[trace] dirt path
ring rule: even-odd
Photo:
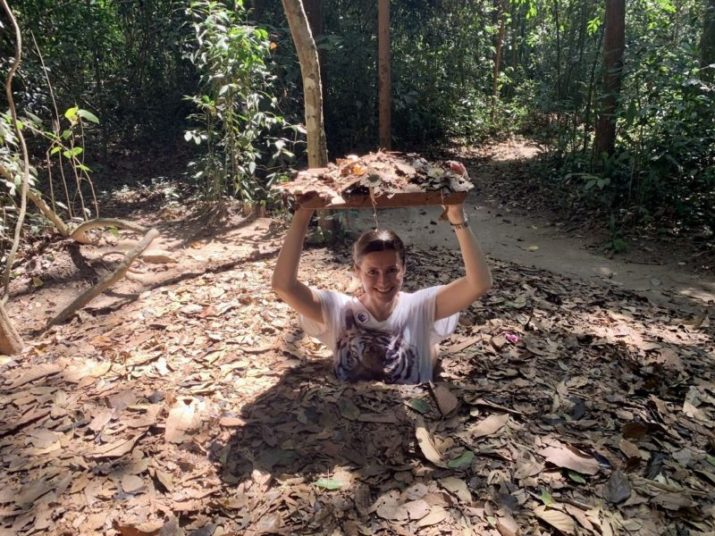
[[[578,236],[571,237],[550,222],[538,217],[520,214],[478,202],[471,196],[468,201],[468,214],[485,252],[493,258],[556,273],[635,291],[656,303],[690,311],[700,309],[710,301],[715,301],[715,281],[681,271],[676,259],[666,260],[660,265],[634,263],[597,254],[587,249],[589,241],[586,237]],[[437,222],[442,209],[432,207],[425,209],[416,208],[387,210],[378,212],[379,225],[396,229],[408,244],[428,248],[436,246],[457,246],[453,231],[445,222]],[[371,213],[355,214],[353,229],[365,229],[375,224]]]
[[[711,301],[715,302],[715,278],[687,271],[681,258],[669,250],[659,251],[648,250],[642,261],[638,260],[638,251],[631,251],[629,255],[610,258],[597,249],[597,237],[566,230],[555,218],[507,207],[494,193],[498,188],[499,175],[504,165],[521,162],[538,154],[538,149],[524,141],[511,141],[489,148],[490,158],[470,169],[470,174],[490,183],[486,189],[477,179],[477,187],[469,196],[466,204],[473,227],[485,251],[493,258],[577,278],[635,291],[656,303],[692,312],[701,310]],[[393,228],[411,245],[429,248],[436,246],[458,247],[453,232],[447,223],[439,220],[441,209],[437,207],[390,209],[378,211],[377,220],[381,226]],[[363,230],[375,224],[375,214],[364,211],[350,214],[350,229]],[[481,189],[490,192],[483,196]]]

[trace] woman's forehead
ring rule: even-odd
[[[361,267],[384,267],[393,266],[401,264],[398,253],[393,250],[383,250],[381,251],[376,251],[365,254],[362,258],[360,264]]]

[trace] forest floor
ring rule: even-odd
[[[37,241],[14,282],[7,312],[30,345],[21,356],[0,358],[0,534],[218,535],[223,534],[616,534],[708,534],[715,530],[715,346],[707,302],[713,296],[713,280],[702,254],[652,242],[614,259],[600,253],[601,238],[544,210],[527,211],[508,191],[535,148],[513,141],[464,157],[479,185],[467,202],[477,233],[489,254],[495,282],[489,294],[462,314],[457,332],[443,344],[442,378],[432,386],[346,385],[334,380],[327,350],[303,334],[293,313],[269,291],[270,273],[285,229],[283,220],[246,218],[230,207],[217,219],[176,198],[172,183],[116,191],[104,201],[105,210],[162,231],[152,248],[165,249],[175,262],[160,264],[137,262],[133,272],[67,322],[42,332],[48,318],[117,263],[132,234],[104,235],[98,245],[78,247],[59,241]],[[377,213],[378,220],[404,234],[409,246],[407,291],[447,281],[461,273],[455,239],[433,210],[409,209]],[[312,285],[347,291],[352,286],[347,245],[314,245],[305,250],[300,277]],[[372,225],[374,214],[349,214],[351,229]]]

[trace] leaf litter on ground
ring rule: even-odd
[[[492,260],[496,288],[462,314],[458,330],[445,345],[441,381],[432,386],[345,385],[334,380],[327,350],[301,332],[294,314],[269,291],[272,259],[253,259],[251,249],[236,249],[246,258],[225,271],[209,271],[156,288],[121,308],[56,327],[22,355],[0,364],[0,458],[0,530],[20,534],[140,534],[144,533],[249,534],[287,533],[514,534],[535,530],[566,534],[658,534],[670,529],[706,533],[715,528],[713,465],[715,399],[712,328],[690,329],[677,312],[647,302],[634,294]],[[348,250],[321,248],[308,249],[301,265],[301,277],[312,285],[346,291],[350,285]],[[457,251],[415,249],[409,290],[441,283],[459,275]],[[280,235],[264,247],[280,245]],[[259,228],[255,240],[266,242]]]

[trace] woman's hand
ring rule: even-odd
[[[448,205],[444,207],[444,211],[445,216],[451,224],[460,224],[466,222],[467,218],[464,210],[464,206],[461,202],[460,204]]]

